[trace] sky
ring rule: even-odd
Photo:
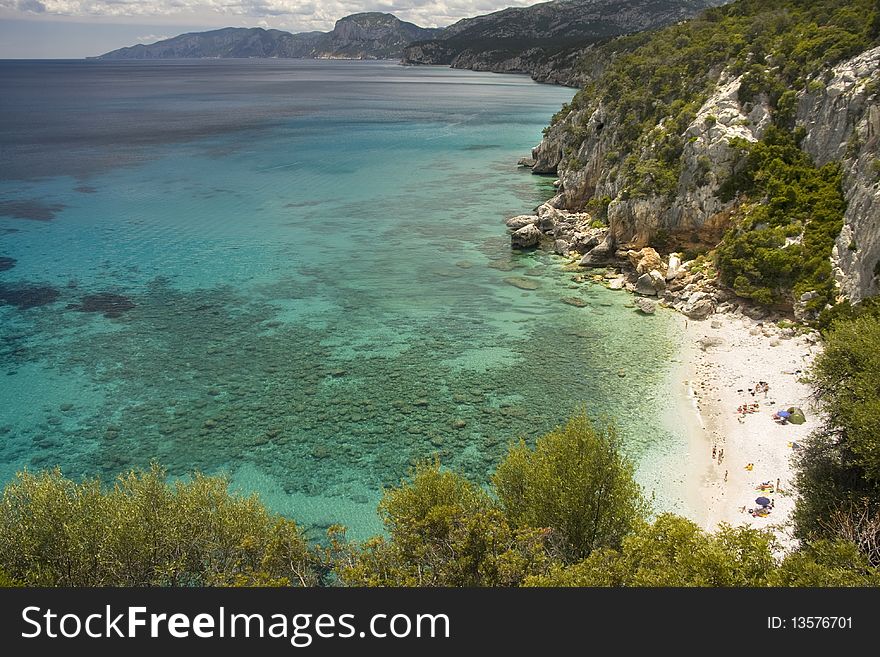
[[[509,6],[524,6],[534,4],[540,0],[145,0],[0,0],[0,59],[23,58],[82,58],[137,43],[150,43],[186,32],[208,30],[227,26],[276,28],[292,32],[316,30],[329,31],[337,19],[350,14],[366,11],[387,12],[424,27],[446,26],[462,18],[488,13]]]

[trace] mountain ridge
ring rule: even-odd
[[[583,76],[574,65],[595,45],[621,35],[658,28],[693,16],[708,8],[723,4],[729,0],[553,0],[526,7],[511,7],[484,15],[463,19],[443,30],[436,38],[411,44],[404,50],[403,63],[413,65],[448,65],[454,68],[496,72],[527,73],[539,81],[579,86]]]
[[[232,58],[310,58],[371,59],[399,59],[405,46],[414,41],[429,38],[439,33],[438,28],[424,28],[402,20],[391,14],[379,12],[363,12],[340,18],[330,32],[305,32],[296,34],[276,29],[227,27],[203,32],[190,32],[149,44],[138,44],[114,50],[89,59],[118,60]]]

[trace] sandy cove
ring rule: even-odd
[[[690,429],[687,480],[698,484],[689,487],[696,521],[707,530],[713,530],[722,522],[773,530],[785,546],[793,545],[788,525],[794,506],[792,456],[798,442],[802,442],[820,423],[810,403],[810,388],[801,380],[821,348],[816,333],[792,335],[794,331],[781,330],[774,324],[757,322],[741,314],[718,314],[704,321],[680,319],[685,326],[685,341],[679,373],[681,422]],[[792,406],[802,407],[808,420],[802,425],[775,423],[772,413]],[[755,499],[761,495],[775,501],[771,514],[765,517],[754,517],[747,512],[756,506]],[[741,405],[759,403],[759,411],[742,415],[736,411]],[[750,394],[760,380],[769,383],[768,393]],[[762,491],[760,485],[768,481],[774,487]]]

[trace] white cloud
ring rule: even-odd
[[[150,0],[0,0],[0,18],[28,18],[46,20],[65,18],[85,20],[96,19],[110,19],[130,23],[162,21],[172,23],[174,18],[191,25],[195,18],[214,25],[227,21],[231,24],[263,25],[296,31],[317,29],[329,30],[337,19],[350,14],[365,11],[380,11],[392,13],[405,20],[429,27],[448,25],[462,18],[486,13],[510,6],[523,6],[534,4],[537,0]]]

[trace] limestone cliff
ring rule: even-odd
[[[854,301],[880,293],[880,97],[880,46],[835,67],[819,81],[798,99],[797,121],[807,129],[802,146],[820,165],[830,161],[842,161],[844,192],[847,202],[844,225],[832,254],[836,278],[843,293]]]
[[[875,47],[828,68],[812,71],[809,78],[779,101],[780,91],[772,100],[766,92],[744,93],[743,85],[754,85],[755,73],[731,73],[732,66],[721,65],[706,73],[709,91],[686,100],[698,99],[699,108],[689,114],[687,122],[676,127],[672,113],[661,114],[653,127],[640,125],[641,137],[636,141],[626,133],[634,128],[621,111],[602,98],[579,102],[560,114],[546,132],[544,140],[532,151],[533,172],[558,176],[558,192],[551,205],[566,210],[600,209],[608,222],[606,240],[584,259],[584,264],[603,264],[624,251],[667,242],[681,250],[700,243],[708,248],[719,242],[741,209],[741,197],[725,188],[743,162],[743,144],[757,142],[785,106],[791,115],[787,128],[801,137],[800,146],[820,166],[831,161],[840,163],[846,207],[844,225],[831,255],[840,294],[854,301],[880,292],[880,79],[880,47]],[[672,138],[681,146],[673,164],[661,161],[658,155]]]

